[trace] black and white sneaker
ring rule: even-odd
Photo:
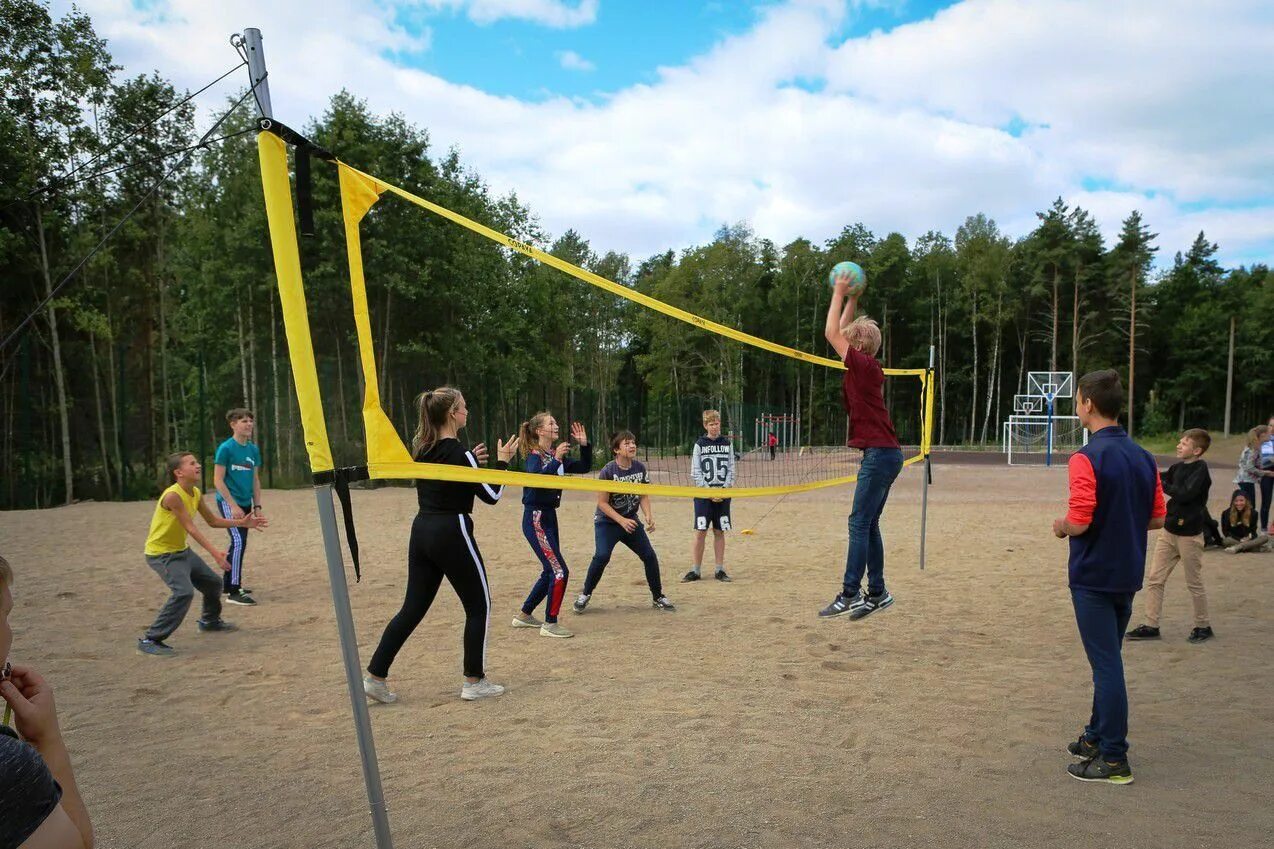
[[[714,579],[720,582],[731,582],[731,578],[724,569],[720,569],[715,572]]]
[[[655,609],[666,612],[672,612],[676,610],[675,605],[668,600],[666,596],[660,596],[652,601],[652,607]]]
[[[237,625],[222,619],[212,620],[207,620],[200,618],[197,622],[197,627],[200,632],[233,632],[239,630]]]
[[[1213,638],[1214,634],[1211,626],[1205,627],[1197,627],[1192,630],[1188,638],[1188,642],[1195,644],[1203,642]]]
[[[592,595],[581,593],[573,603],[573,609],[575,613],[579,614],[584,613]]]
[[[692,569],[686,573],[681,580],[682,583],[698,581],[701,579],[701,575],[699,571]]]
[[[862,601],[861,593],[853,596],[847,596],[842,593],[837,595],[833,602],[819,612],[818,616],[825,619],[837,617],[848,614],[854,609],[855,605],[861,605]]]
[[[1133,783],[1133,775],[1127,760],[1111,762],[1101,757],[1097,757],[1067,766],[1067,771],[1072,777],[1082,781],[1108,783],[1118,785],[1125,785]]]
[[[228,593],[226,600],[228,603],[247,606],[257,605],[256,600],[246,591],[241,588]]]
[[[1161,639],[1160,628],[1149,626],[1145,624],[1140,624],[1135,628],[1126,632],[1125,638],[1129,640],[1142,640]]]
[[[852,606],[850,613],[850,620],[859,620],[878,610],[887,608],[893,604],[894,600],[891,594],[887,590],[877,595],[863,595],[859,604]]]
[[[1098,757],[1100,754],[1100,750],[1097,744],[1091,741],[1082,733],[1077,740],[1070,743],[1067,747],[1068,753],[1075,757],[1088,760]]]

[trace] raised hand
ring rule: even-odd
[[[581,445],[585,445],[589,442],[585,427],[579,422],[572,422],[570,430],[571,436],[575,441]]]
[[[479,443],[471,448],[471,452],[477,461],[479,465],[484,465],[487,461],[489,453],[485,443]]]
[[[509,462],[518,450],[517,437],[515,433],[503,441],[497,438],[497,456],[500,461]]]
[[[556,459],[560,462],[564,460],[570,451],[570,443],[566,441],[562,441],[554,451]]]

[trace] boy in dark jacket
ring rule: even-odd
[[[1082,425],[1093,434],[1088,444],[1070,458],[1068,465],[1070,496],[1066,515],[1053,521],[1054,535],[1069,539],[1069,586],[1080,636],[1092,670],[1094,689],[1092,716],[1080,737],[1067,748],[1080,762],[1068,766],[1068,774],[1080,780],[1124,785],[1134,781],[1127,755],[1128,701],[1122,658],[1122,639],[1131,616],[1134,595],[1143,585],[1148,530],[1163,527],[1165,509],[1158,471],[1151,455],[1131,440],[1117,421],[1125,396],[1117,373],[1110,369],[1085,374],[1079,381],[1075,407]]]
[[[1169,497],[1164,528],[1156,542],[1146,585],[1146,622],[1127,634],[1133,640],[1156,639],[1160,637],[1159,625],[1166,582],[1179,560],[1183,565],[1193,605],[1194,627],[1187,640],[1192,643],[1200,643],[1213,637],[1208,615],[1206,592],[1201,577],[1206,509],[1211,482],[1207,464],[1201,458],[1210,445],[1210,435],[1204,429],[1190,429],[1183,433],[1176,448],[1176,456],[1182,460],[1162,474],[1163,491]]]

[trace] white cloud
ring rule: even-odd
[[[574,51],[568,50],[557,53],[557,57],[562,68],[569,70],[588,72],[592,71],[596,69],[596,65],[592,62],[584,58]]]
[[[966,215],[985,211],[1008,233],[1022,236],[1057,195],[1091,209],[1111,238],[1130,209],[1141,208],[1167,259],[1202,230],[1222,247],[1222,257],[1250,260],[1274,241],[1274,105],[1274,66],[1263,46],[1274,43],[1274,11],[1258,0],[1212,2],[967,0],[929,20],[837,44],[832,40],[857,3],[803,0],[767,7],[753,28],[681,65],[660,68],[653,82],[630,86],[594,103],[555,96],[533,102],[490,94],[403,66],[392,57],[421,44],[392,9],[355,0],[330,0],[320,12],[300,0],[274,2],[165,0],[161,17],[143,18],[123,0],[80,0],[131,74],[154,68],[193,90],[235,61],[223,37],[247,24],[263,29],[275,109],[282,121],[300,126],[342,88],[427,127],[438,149],[456,145],[498,192],[515,190],[554,234],[575,227],[600,250],[621,249],[640,256],[705,240],[720,223],[744,220],[780,244],[800,234],[821,241],[857,220],[879,233],[898,230],[912,238],[932,228],[952,233]],[[1000,128],[1016,118],[1030,125],[1018,138]],[[1085,192],[1090,177],[1119,189]]]
[[[506,19],[522,20],[554,28],[575,28],[591,24],[596,20],[598,9],[598,0],[578,0],[574,3],[557,0],[422,0],[423,5],[430,8],[463,11],[474,22],[483,25]]]

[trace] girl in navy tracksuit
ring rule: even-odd
[[[569,573],[560,546],[556,511],[561,501],[561,489],[528,488],[523,493],[524,512],[522,526],[523,533],[542,566],[542,571],[521,609],[513,618],[512,627],[538,627],[542,636],[565,638],[574,634],[556,623],[564,599]],[[540,412],[521,425],[519,436],[520,451],[525,459],[524,472],[554,476],[590,472],[592,463],[592,451],[585,428],[578,421],[571,424],[571,436],[580,444],[580,460],[569,459],[570,441],[562,441],[554,449],[553,444],[559,434],[559,427],[554,417],[548,412]],[[532,613],[547,598],[546,615],[543,624],[535,619]]]

